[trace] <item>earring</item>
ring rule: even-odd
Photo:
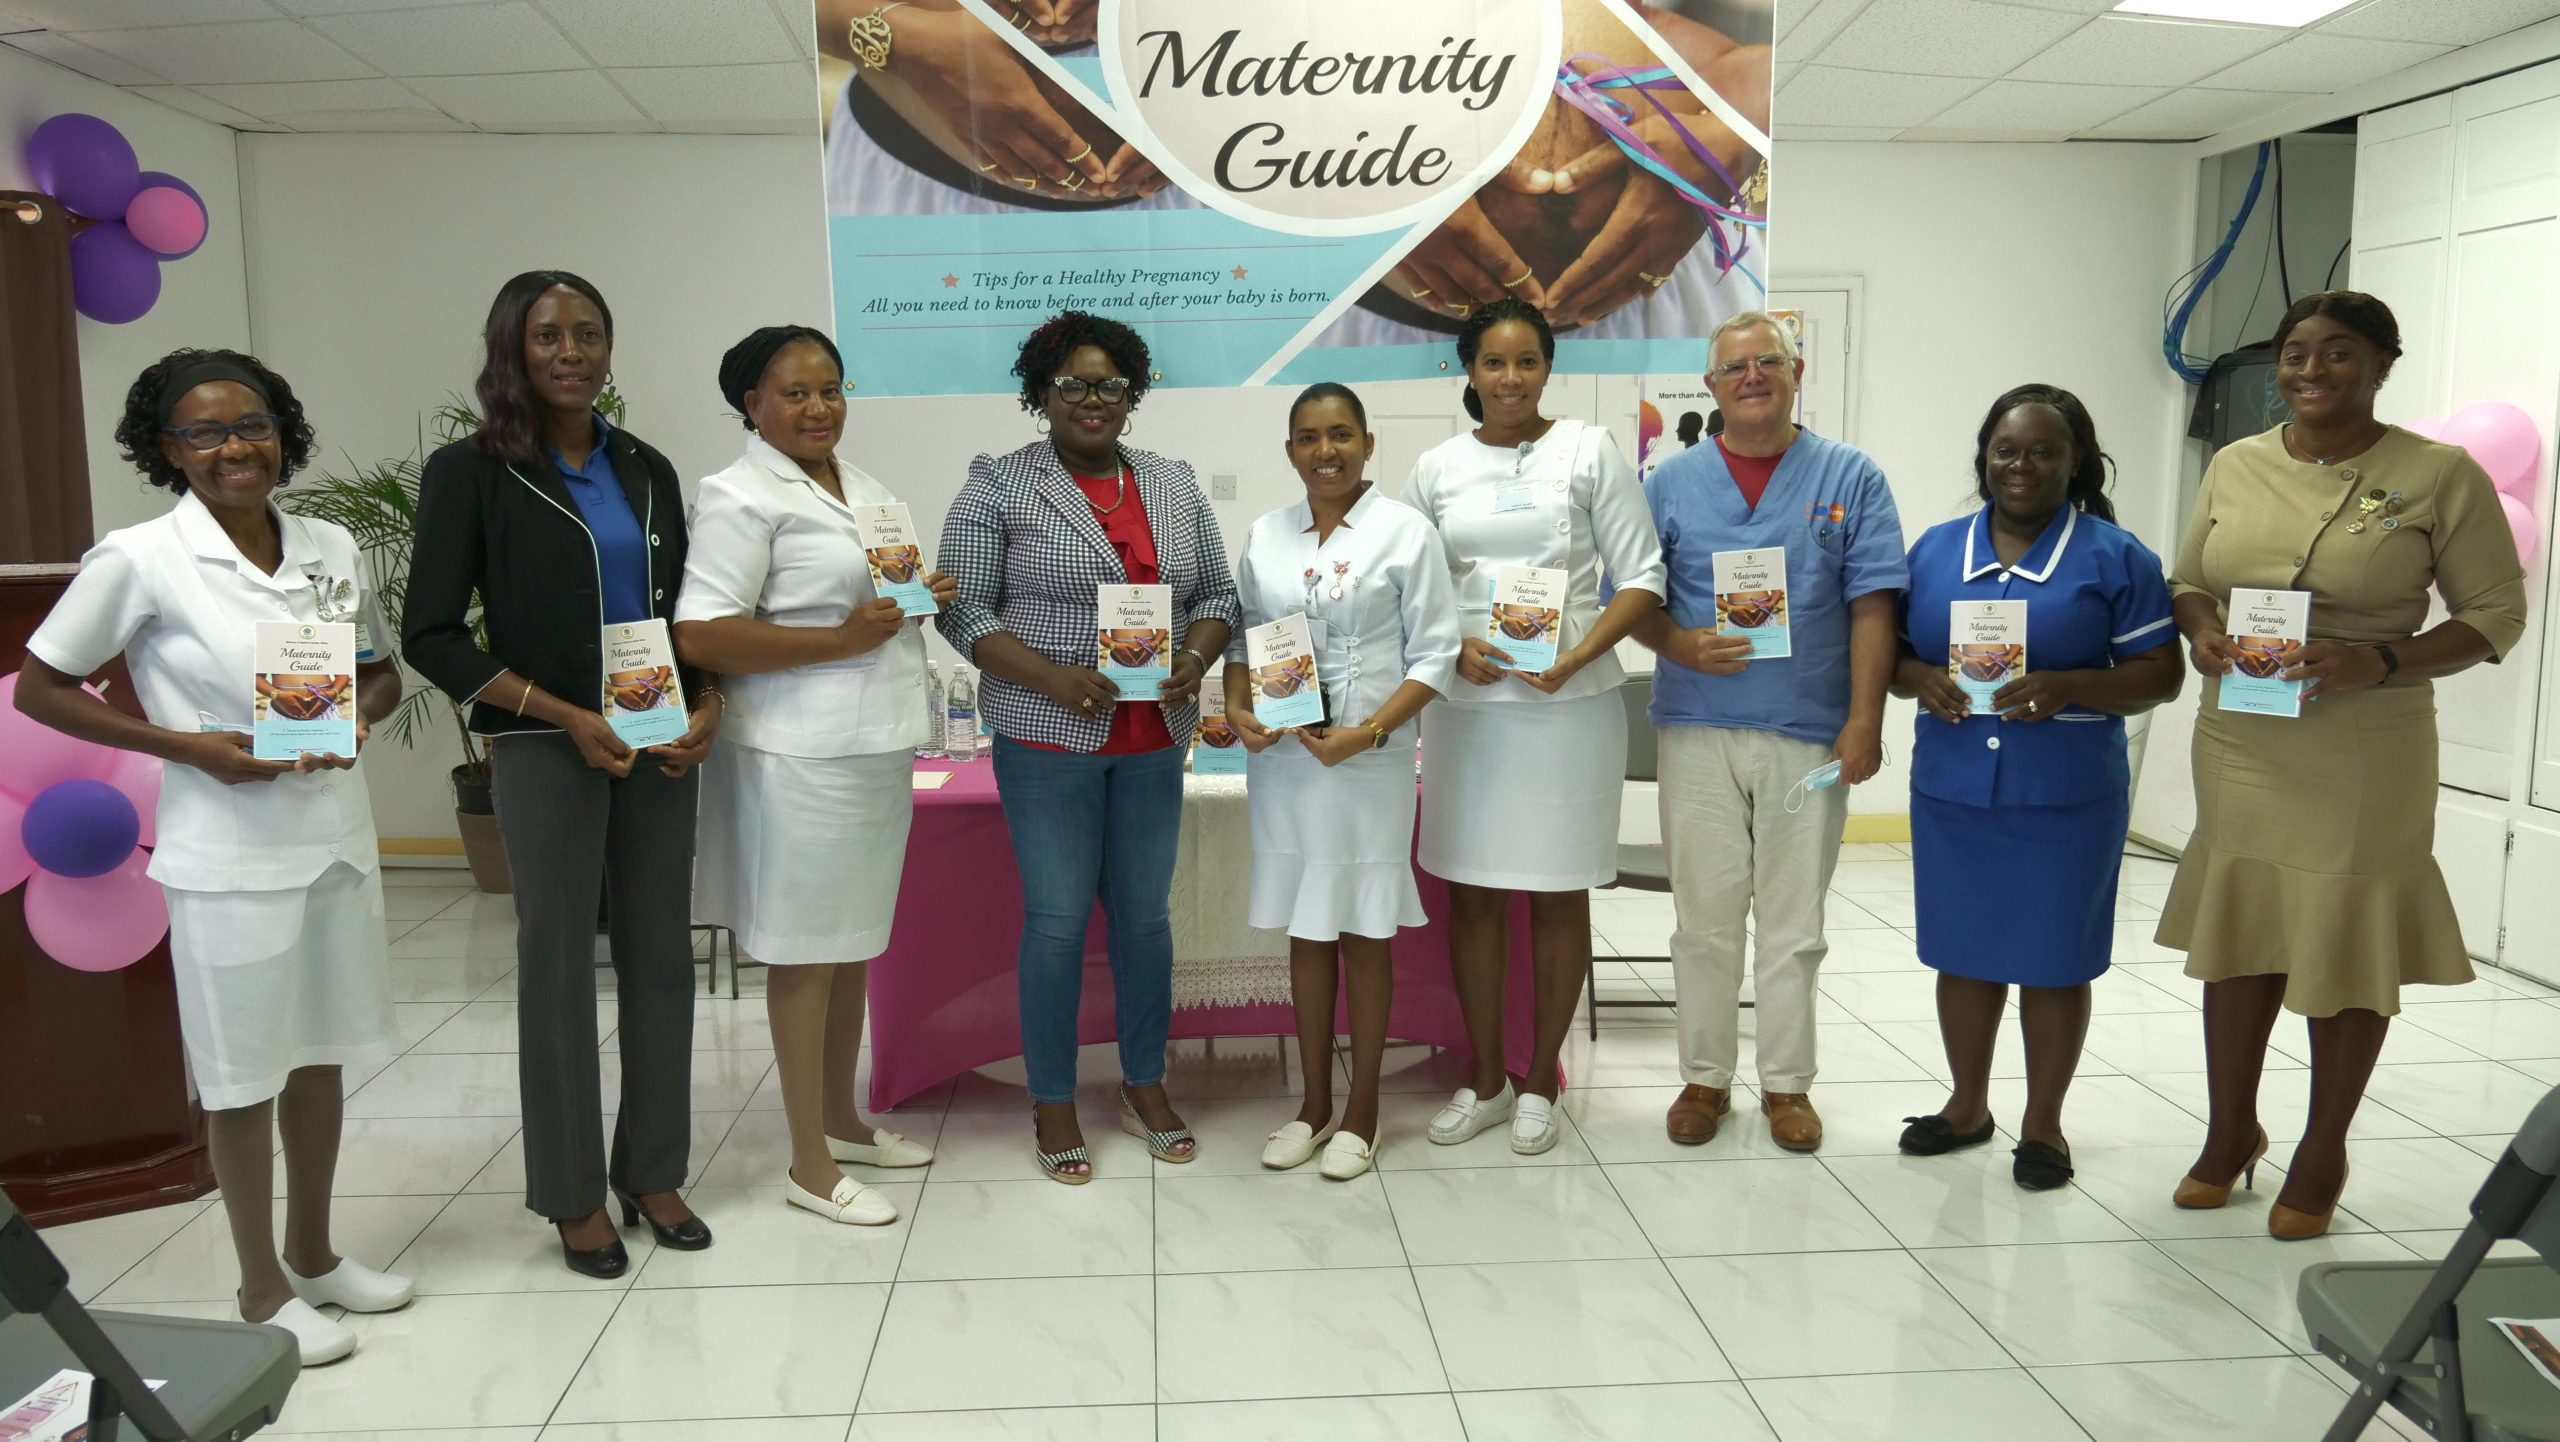
[[[1121,434],[1124,438],[1134,432],[1134,414],[1124,420]]]
[[[1045,413],[1038,416],[1035,421],[1035,429],[1038,434],[1047,435],[1051,429],[1051,423],[1049,418]]]

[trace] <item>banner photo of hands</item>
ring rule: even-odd
[[[1114,316],[1144,330],[1165,386],[1202,387],[1433,377],[1454,370],[1450,342],[1474,308],[1511,294],[1539,305],[1557,326],[1562,368],[1597,373],[1691,372],[1715,323],[1765,302],[1772,12],[1746,0],[1042,0],[816,0],[821,82],[836,324],[851,390],[865,396],[1002,392],[1022,332],[1071,305]]]

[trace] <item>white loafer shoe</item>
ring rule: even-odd
[[[884,1128],[875,1129],[873,1144],[865,1145],[841,1141],[831,1136],[825,1140],[831,1157],[838,1162],[862,1164],[889,1169],[921,1168],[935,1160],[932,1150],[920,1143]]]
[[[1511,1145],[1514,1152],[1521,1155],[1539,1155],[1555,1147],[1560,1135],[1560,1127],[1554,1117],[1554,1101],[1530,1093],[1519,1096],[1512,1126]]]
[[[309,1303],[297,1297],[286,1303],[264,1324],[282,1328],[293,1334],[297,1342],[302,1367],[314,1367],[337,1361],[353,1353],[358,1341],[352,1331],[315,1310]]]
[[[1347,1131],[1337,1131],[1325,1148],[1320,1168],[1322,1176],[1337,1181],[1347,1181],[1369,1171],[1373,1163],[1374,1149],[1371,1143]]]
[[[1337,1129],[1330,1123],[1320,1132],[1300,1120],[1292,1120],[1270,1135],[1261,1156],[1261,1164],[1266,1168],[1276,1170],[1293,1169],[1307,1162]]]
[[[371,1269],[350,1258],[342,1258],[337,1266],[321,1278],[303,1278],[288,1264],[282,1268],[297,1298],[310,1306],[335,1305],[353,1313],[379,1313],[399,1310],[410,1304],[416,1293],[412,1279]]]
[[[1491,1098],[1480,1100],[1471,1088],[1461,1088],[1434,1118],[1428,1130],[1429,1141],[1443,1145],[1457,1145],[1510,1118],[1514,1112],[1516,1096],[1507,1077],[1501,1091]]]
[[[829,1197],[822,1200],[786,1174],[786,1198],[790,1205],[810,1211],[835,1222],[861,1226],[885,1225],[897,1220],[898,1213],[894,1205],[884,1194],[849,1177],[839,1178]]]

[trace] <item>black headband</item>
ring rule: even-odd
[[[723,397],[743,415],[746,395],[759,384],[768,365],[783,348],[799,340],[810,340],[822,347],[842,372],[842,359],[833,341],[822,332],[806,326],[763,326],[732,347],[723,355],[718,374],[718,386]]]
[[[201,358],[186,362],[174,368],[163,381],[159,391],[157,408],[159,423],[165,428],[177,402],[197,386],[212,382],[227,381],[239,384],[256,394],[261,404],[272,410],[273,401],[265,382],[253,372],[235,361],[219,358]]]

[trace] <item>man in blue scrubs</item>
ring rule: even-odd
[[[1659,733],[1659,812],[1678,921],[1672,939],[1684,1088],[1665,1118],[1671,1140],[1697,1146],[1716,1135],[1738,1060],[1738,1013],[1747,915],[1756,925],[1757,1080],[1774,1141],[1794,1151],[1815,1150],[1823,1131],[1808,1094],[1815,1072],[1816,975],[1826,953],[1824,901],[1846,825],[1846,789],[1879,770],[1884,703],[1896,656],[1895,598],[1908,582],[1901,528],[1885,478],[1870,456],[1793,424],[1802,360],[1784,327],[1755,311],[1726,320],[1713,334],[1707,382],[1727,423],[1721,434],[1666,461],[1647,486],[1668,573],[1668,600],[1631,633],[1659,655],[1650,713]]]

